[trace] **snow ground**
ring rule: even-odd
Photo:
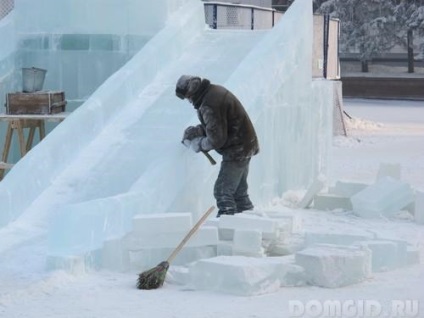
[[[348,137],[335,137],[330,177],[334,179],[341,178],[364,182],[372,182],[376,176],[380,163],[400,163],[402,179],[420,190],[424,190],[424,101],[410,101],[376,100],[370,101],[358,99],[346,99],[344,103],[344,109],[353,119],[347,121]]]
[[[155,317],[159,318],[172,317],[217,317],[224,318],[247,317],[270,318],[291,317],[289,311],[289,301],[333,300],[376,301],[382,305],[384,312],[377,317],[391,317],[390,308],[392,300],[418,300],[421,314],[406,317],[422,317],[424,313],[424,262],[418,265],[390,272],[374,274],[369,280],[359,284],[337,289],[327,289],[315,287],[281,288],[277,293],[253,297],[242,297],[206,292],[194,291],[189,288],[168,284],[159,290],[139,291],[135,287],[138,272],[118,273],[105,271],[71,274],[60,271],[50,272],[45,271],[45,242],[40,239],[3,253],[0,257],[0,318],[57,318],[61,317],[78,318]],[[367,100],[344,100],[346,112],[354,119],[348,122],[349,137],[335,137],[330,172],[328,177],[329,183],[339,180],[351,180],[372,183],[381,162],[400,162],[402,169],[402,179],[417,189],[424,190],[424,102]],[[388,220],[362,220],[347,212],[326,212],[310,210],[293,210],[283,205],[284,199],[277,199],[270,203],[273,209],[288,210],[301,215],[306,229],[334,230],[359,228],[386,236],[402,238],[419,247],[424,256],[424,226],[415,224],[407,217]],[[349,317],[365,317],[359,314]]]

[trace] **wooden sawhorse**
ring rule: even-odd
[[[8,123],[2,157],[2,162],[0,162],[0,180],[2,180],[4,176],[5,170],[13,168],[13,164],[8,163],[8,159],[13,135],[13,133],[16,129],[18,137],[21,158],[25,156],[32,147],[36,130],[38,129],[40,142],[45,136],[45,120],[54,121],[62,121],[69,114],[65,113],[57,113],[59,114],[47,115],[12,115],[0,114],[0,120],[9,122]],[[24,129],[29,129],[27,137],[25,139],[25,134]]]
[[[8,125],[5,142],[2,160],[3,162],[7,162],[12,138],[13,136],[13,131],[16,130],[18,135],[20,151],[22,157],[31,149],[33,142],[35,131],[37,127],[39,130],[39,136],[40,142],[45,136],[45,126],[43,120],[37,120],[26,119],[22,120],[13,120],[8,123]],[[25,142],[24,128],[30,128],[27,140]]]

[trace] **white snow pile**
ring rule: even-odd
[[[385,125],[382,123],[372,121],[361,118],[353,117],[351,115],[350,119],[349,117],[345,117],[345,121],[346,127],[348,130],[367,131],[374,131],[382,129]]]

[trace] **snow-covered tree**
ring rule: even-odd
[[[389,0],[328,0],[323,2],[318,10],[319,13],[328,14],[332,17],[340,19],[341,23],[340,48],[341,52],[358,52],[363,65],[363,70],[367,71],[365,63],[378,53],[390,49],[393,44],[390,40],[390,35],[386,26],[390,24],[388,20],[393,20],[391,14],[392,6]]]
[[[417,37],[421,37],[421,40],[424,36],[424,1],[419,0],[413,1],[415,0],[403,0],[394,7],[394,15],[396,22],[396,30],[394,34],[397,44],[401,45],[406,48],[408,48],[408,43],[406,35],[408,31],[413,31]],[[424,41],[421,41],[420,48],[421,52],[424,52]]]
[[[367,71],[367,62],[378,53],[386,52],[396,45],[401,45],[407,49],[407,39],[406,37],[408,30],[413,29],[420,34],[424,33],[424,1],[419,0],[314,0],[316,6],[318,7],[317,12],[323,14],[328,14],[332,17],[340,19],[341,23],[340,51],[345,52],[358,52],[363,63],[363,71]]]

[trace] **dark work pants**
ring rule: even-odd
[[[242,161],[230,161],[226,160],[222,161],[221,166],[214,188],[214,195],[217,203],[218,211],[218,217],[223,214],[228,214],[230,215],[244,211],[253,209],[253,205],[248,195],[248,188],[247,179],[249,168],[250,158]]]

